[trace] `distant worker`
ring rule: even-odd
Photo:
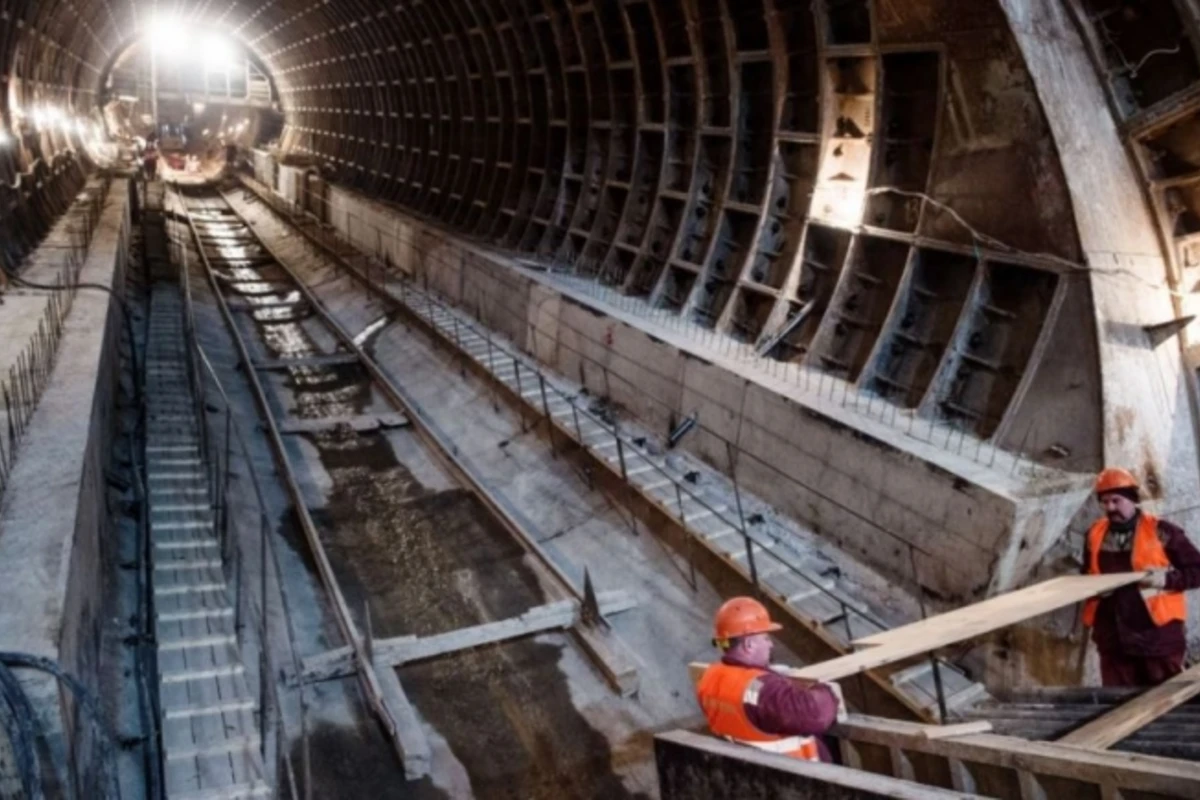
[[[159,155],[156,143],[152,141],[148,144],[143,153],[143,168],[146,180],[151,181],[156,180],[157,167]]]
[[[1200,588],[1200,554],[1181,528],[1140,510],[1140,487],[1133,474],[1121,468],[1103,469],[1095,482],[1095,493],[1106,516],[1091,526],[1085,546],[1082,571],[1087,575],[1149,570],[1149,575],[1138,585],[1130,585],[1085,602],[1082,622],[1091,629],[1099,655],[1103,686],[1157,686],[1183,670],[1186,648],[1184,591]]]
[[[709,665],[697,686],[697,696],[713,734],[760,749],[811,761],[830,761],[829,752],[817,737],[825,733],[837,721],[842,705],[840,689],[834,684],[816,683],[806,686],[771,671],[769,660],[773,645],[770,633],[782,627],[771,620],[765,606],[750,597],[736,597],[723,604],[715,616],[714,644],[723,652],[722,661]]]

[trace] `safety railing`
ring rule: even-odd
[[[819,368],[761,356],[755,344],[698,323],[673,308],[651,304],[647,298],[625,293],[603,282],[601,273],[582,268],[573,260],[558,261],[526,252],[507,251],[492,241],[474,241],[476,245],[511,259],[517,265],[536,270],[572,293],[582,295],[606,307],[646,321],[683,338],[711,354],[751,372],[764,381],[820,407],[848,412],[898,436],[1012,477],[1034,478],[1055,473],[1024,454],[1027,442],[1038,440],[1044,421],[1035,416],[1022,430],[1013,432],[1012,440],[1021,442],[1014,451],[999,447],[994,439],[983,438],[938,415],[904,408],[878,394]],[[395,231],[383,229],[345,204],[334,205],[325,198],[305,191],[302,195],[305,207],[281,198],[295,216],[345,229],[347,238],[382,258],[408,248],[425,258],[426,254],[409,242],[401,243]],[[401,212],[438,231],[443,226],[437,221],[405,209]],[[938,409],[950,400],[949,386],[927,404]],[[448,230],[447,234],[466,242],[472,239]],[[297,180],[304,180],[305,173],[297,172]],[[283,168],[271,162],[276,173]]]
[[[3,405],[3,427],[0,431],[0,496],[5,491],[18,454],[18,448],[51,377],[64,329],[64,324],[78,290],[79,276],[100,217],[109,186],[107,179],[87,189],[67,213],[63,229],[67,240],[59,244],[44,242],[32,253],[59,253],[59,266],[48,281],[46,274],[39,274],[37,282],[28,287],[30,291],[47,292],[46,304],[35,329],[0,381],[0,401]],[[17,272],[9,277],[17,286],[25,282]]]
[[[355,270],[369,294],[400,301],[408,310],[423,314],[432,328],[460,352],[464,352],[463,339],[471,334],[486,342],[486,369],[494,375],[511,365],[519,401],[539,408],[547,424],[550,443],[557,453],[555,433],[556,416],[550,405],[565,403],[570,407],[570,423],[559,426],[600,463],[611,466],[601,453],[612,447],[617,455],[616,473],[625,484],[688,528],[690,519],[713,518],[738,533],[744,546],[750,580],[758,592],[764,589],[760,575],[773,568],[798,579],[838,607],[845,649],[849,649],[853,640],[892,627],[869,609],[830,589],[826,580],[803,571],[770,547],[782,541],[763,543],[767,536],[751,531],[737,477],[735,447],[727,441],[734,508],[717,507],[698,493],[687,480],[658,463],[632,436],[622,430],[616,417],[592,411],[588,404],[580,404],[578,393],[558,387],[534,361],[497,341],[488,325],[464,318],[469,312],[440,297],[428,284],[428,264],[449,264],[435,248],[423,249],[410,244],[411,252],[427,264],[420,287],[413,277],[393,266],[382,243],[392,234],[361,220],[376,231],[377,251],[367,254],[308,211],[271,191],[258,191],[255,196],[292,221],[321,246]],[[922,619],[928,615],[917,566],[919,547],[868,519],[859,516],[908,555],[907,570]],[[636,458],[669,484],[673,497],[662,498],[640,487],[630,478],[626,460]],[[941,669],[952,667],[942,658],[930,657],[939,719],[948,718]],[[687,557],[691,580],[695,584],[693,553],[689,536]],[[435,317],[439,311],[447,321],[442,327]],[[600,430],[583,431],[586,424]],[[397,288],[399,296],[390,295]]]
[[[215,368],[199,342],[191,293],[188,248],[189,234],[180,242],[168,239],[180,272],[186,345],[186,364],[199,431],[200,451],[206,465],[215,530],[220,546],[225,573],[234,595],[234,620],[238,646],[244,660],[257,657],[257,703],[263,765],[271,763],[273,745],[275,797],[281,796],[284,776],[287,780],[289,798],[310,800],[312,789],[305,684],[297,679],[303,673],[295,647],[295,630],[261,480],[253,460],[248,439]],[[253,513],[230,513],[234,460],[240,461],[252,487]],[[298,778],[291,752],[284,699],[296,703],[302,757],[301,772]],[[271,643],[285,642],[294,679],[281,687]],[[248,566],[248,546],[256,547],[257,553]],[[282,629],[272,619],[283,619]],[[277,605],[279,614],[270,612]]]

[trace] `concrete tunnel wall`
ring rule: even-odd
[[[1026,552],[1042,553],[1058,539],[1087,496],[1086,481],[1039,495],[1029,495],[1017,480],[1002,481],[968,461],[941,459],[937,452],[912,453],[897,441],[861,430],[851,416],[837,417],[789,397],[786,388],[766,385],[714,363],[685,339],[667,339],[647,333],[617,311],[555,287],[531,271],[521,272],[508,257],[469,243],[341,187],[330,186],[326,195],[330,223],[367,253],[382,245],[386,258],[471,313],[551,369],[582,383],[596,396],[608,397],[660,435],[694,411],[700,424],[680,445],[728,474],[732,451],[741,485],[905,585],[912,585],[909,546],[914,547],[920,582],[937,595],[953,601],[1005,588],[996,575],[1015,586],[1037,563]],[[299,204],[304,181],[301,169],[276,164],[260,150],[254,160],[260,181],[274,180],[283,199]]]

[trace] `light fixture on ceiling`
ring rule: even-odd
[[[217,33],[210,33],[205,39],[202,49],[206,72],[229,72],[236,66],[237,54],[234,45],[230,39]]]
[[[149,43],[155,52],[170,56],[179,56],[186,50],[187,31],[182,22],[175,16],[168,14],[156,14],[152,20],[147,32]]]

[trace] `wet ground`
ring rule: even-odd
[[[324,507],[311,509],[336,576],[361,629],[367,608],[374,636],[429,635],[513,616],[548,600],[521,548],[465,488],[429,488],[397,457],[390,433],[359,433],[343,428],[307,436],[327,477],[318,482],[327,488]],[[575,645],[567,635],[549,634],[404,667],[399,673],[403,687],[423,719],[436,730],[465,769],[475,796],[485,798],[617,798],[632,796],[614,773],[610,744],[576,709],[560,662]],[[404,784],[392,746],[360,701],[355,726],[321,724],[310,733],[314,797],[430,797],[444,794],[428,783]],[[217,264],[230,301],[252,309],[254,348],[265,357],[285,359],[330,352],[315,342],[311,310],[281,283],[279,268],[241,260],[254,249],[230,242],[221,246],[237,262]],[[291,367],[280,380],[264,382],[277,390],[274,405],[290,416],[307,419],[356,415],[379,405],[379,396],[361,367]],[[303,546],[290,536],[291,547]]]

